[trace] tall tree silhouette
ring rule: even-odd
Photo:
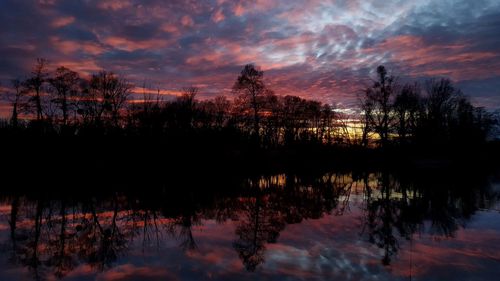
[[[225,124],[228,118],[228,116],[231,104],[229,100],[224,96],[218,96],[214,98],[215,120],[215,124],[218,129],[222,128]]]
[[[449,79],[432,79],[427,81],[426,86],[427,95],[423,98],[423,105],[417,137],[419,141],[428,145],[441,146],[453,143],[461,143],[467,145],[476,145],[480,142],[485,140],[488,133],[491,129],[488,124],[492,124],[492,116],[486,113],[480,108],[475,108],[459,89],[457,89]]]
[[[32,97],[31,95],[30,101],[34,104],[36,116],[36,120],[39,121],[43,120],[43,112],[41,96],[43,90],[43,86],[47,80],[48,75],[47,68],[47,60],[42,58],[38,58],[35,66],[32,71],[31,76],[25,82],[26,87],[32,92]]]
[[[372,100],[367,98],[366,98],[365,94],[367,94],[367,90],[366,89],[363,93],[363,97],[360,98],[359,103],[360,104],[361,114],[359,118],[362,129],[361,144],[362,146],[367,147],[369,143],[370,137],[371,127],[371,122],[374,108],[374,104]]]
[[[57,104],[60,108],[62,113],[62,124],[67,126],[69,112],[72,108],[70,104],[72,98],[75,97],[79,90],[78,88],[80,79],[78,73],[72,71],[64,67],[60,67],[56,69],[53,77],[49,78],[48,80],[54,91],[55,97],[52,101]]]
[[[175,111],[175,117],[176,121],[180,128],[185,128],[191,129],[194,124],[193,124],[195,116],[196,106],[196,96],[198,95],[199,89],[195,87],[188,87],[183,89],[183,93],[177,100]]]
[[[365,111],[372,127],[379,136],[380,138],[380,144],[383,146],[387,145],[389,138],[391,124],[393,117],[391,113],[392,107],[392,98],[394,94],[396,85],[394,76],[388,75],[386,68],[380,65],[377,69],[377,78],[372,87],[365,89],[365,103],[370,106],[371,111]]]
[[[394,103],[394,107],[396,122],[396,131],[398,134],[400,142],[406,142],[409,135],[414,135],[416,128],[418,125],[419,114],[421,110],[420,88],[418,84],[405,84],[402,88],[396,97]]]
[[[14,90],[14,96],[12,102],[12,108],[11,125],[15,128],[19,127],[18,126],[18,118],[20,102],[21,102],[21,98],[26,94],[26,90],[23,86],[22,82],[18,79],[13,79],[11,82],[12,86]]]
[[[237,93],[242,95],[243,99],[248,102],[253,112],[253,131],[256,136],[259,136],[260,127],[259,123],[260,119],[259,114],[262,104],[261,99],[265,92],[265,85],[263,80],[264,72],[258,69],[252,64],[247,64],[243,69],[237,79],[233,87],[233,91]]]
[[[115,127],[119,127],[120,115],[121,111],[125,106],[132,89],[132,85],[124,79],[111,72],[102,71],[93,75],[89,82],[88,88],[84,93],[83,101],[84,108],[80,109],[80,113],[88,116],[96,125],[101,126],[104,118],[108,118]]]

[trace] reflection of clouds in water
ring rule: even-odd
[[[168,271],[164,268],[160,267],[142,266],[138,266],[131,264],[125,264],[116,267],[96,277],[96,281],[131,281],[138,280],[165,281],[169,281],[180,280],[178,276],[176,276]]]
[[[2,204],[0,202],[0,238],[3,238],[3,231],[8,230],[9,228],[9,226],[8,222],[11,209],[11,207],[10,205]]]
[[[97,274],[90,267],[80,266],[67,276],[67,280],[99,280],[103,281],[146,280],[206,280],[210,276],[215,280],[254,280],[255,276],[259,276],[259,280],[281,280],[286,275],[288,280],[330,280],[334,277],[346,280],[395,280],[409,277],[409,259],[408,242],[404,245],[406,249],[399,253],[390,269],[380,266],[380,250],[358,235],[359,226],[352,223],[358,214],[356,212],[350,215],[338,216],[328,216],[318,220],[308,220],[300,224],[290,225],[282,232],[278,244],[268,244],[264,264],[254,273],[246,273],[238,257],[230,243],[235,227],[233,223],[215,224],[211,221],[207,221],[203,228],[192,230],[199,247],[197,251],[184,253],[177,247],[176,241],[169,243],[161,250],[148,249],[144,251],[137,245],[112,268],[104,273]],[[472,264],[491,265],[490,269],[494,269],[494,260],[490,260],[484,255],[499,259],[499,250],[491,246],[500,236],[500,229],[486,233],[480,227],[492,227],[492,219],[499,219],[498,214],[481,213],[475,218],[478,224],[471,224],[467,230],[460,230],[455,239],[434,241],[424,238],[413,241],[413,274],[430,281],[433,275],[444,277],[460,277],[472,270],[476,272],[477,268],[459,266],[468,263]],[[8,271],[3,271],[2,276],[17,276]],[[452,265],[456,268],[450,271],[447,265]],[[24,280],[15,278],[7,280]],[[480,230],[472,229],[479,226]]]
[[[77,263],[65,276],[64,280],[204,280],[209,279],[222,280],[328,280],[335,278],[350,280],[395,280],[406,279],[410,276],[436,280],[464,276],[471,280],[486,280],[499,270],[493,264],[500,259],[500,235],[499,214],[494,212],[476,212],[477,204],[488,207],[492,198],[480,196],[469,182],[463,182],[468,188],[460,189],[461,184],[448,177],[443,181],[424,181],[422,187],[415,183],[408,186],[394,176],[379,174],[330,174],[308,179],[292,177],[286,182],[284,176],[258,177],[254,184],[254,193],[245,188],[245,193],[216,199],[200,204],[189,191],[187,197],[162,197],[161,205],[154,204],[155,200],[122,196],[107,199],[100,202],[93,200],[86,206],[80,205],[70,206],[57,201],[39,201],[21,200],[16,241],[21,252],[11,252],[10,228],[0,228],[0,235],[7,251],[1,253],[2,269],[6,267],[8,255],[15,253],[20,257],[32,254],[30,247],[37,238],[32,230],[35,213],[42,221],[38,245],[41,273],[52,279],[51,265],[57,263],[61,243],[60,230],[63,216],[59,208],[66,206],[67,215],[64,252]],[[31,280],[28,268],[34,264],[21,262],[10,269],[0,271],[0,280]],[[365,178],[372,191],[368,192],[360,182],[352,184],[353,178]],[[180,246],[188,237],[197,247],[182,250]],[[96,261],[80,255],[91,252],[98,262],[110,262],[101,267],[96,267]],[[381,260],[387,254],[390,265],[382,267]],[[10,218],[9,212],[2,212],[3,224]],[[389,181],[390,189],[380,187],[382,180]],[[397,245],[388,252],[386,245],[395,241]],[[255,271],[249,274],[245,257]],[[431,232],[433,224],[438,225],[441,232]],[[0,210],[10,211],[9,204],[2,204]],[[415,239],[410,242],[402,238],[407,236]],[[184,202],[174,205],[168,200]],[[90,250],[79,252],[79,246]],[[492,190],[480,189],[487,194]],[[16,277],[12,270],[20,273]],[[154,232],[155,224],[159,232]]]
[[[320,275],[326,280],[333,277],[345,280],[377,280],[390,277],[390,273],[380,268],[380,252],[378,248],[372,245],[359,235],[359,225],[353,223],[359,215],[359,210],[355,209],[353,213],[342,216],[328,216],[322,219],[305,221],[300,225],[291,225],[283,232],[279,245],[269,246],[266,262],[263,266],[264,273],[270,271],[289,276],[302,276],[307,275],[310,279]]]
[[[497,213],[489,212],[480,212],[466,229],[459,230],[455,238],[451,239],[435,239],[426,235],[416,237],[411,246],[409,241],[404,242],[402,249],[390,267],[381,267],[379,250],[351,231],[340,231],[335,235],[328,235],[328,231],[323,231],[325,226],[339,228],[352,222],[353,217],[329,217],[315,221],[304,222],[300,229],[308,230],[303,232],[290,226],[282,234],[281,244],[269,246],[266,262],[263,266],[263,272],[275,272],[283,274],[300,276],[307,273],[310,277],[317,276],[333,276],[342,278],[346,280],[387,280],[396,278],[407,278],[410,274],[410,258],[412,263],[412,275],[426,280],[495,280],[487,278],[496,276],[500,271],[495,265],[500,259],[500,225],[495,223],[500,217]],[[330,222],[324,224],[325,219]],[[308,250],[300,247],[310,248]]]
[[[487,234],[490,234],[496,232],[500,232],[500,223],[495,223],[500,216],[500,212],[496,211],[479,211],[472,221],[467,224],[467,228],[469,228],[475,231]],[[477,242],[481,242],[481,234],[476,237]],[[471,235],[470,238],[475,237]]]
[[[481,229],[475,229],[475,225],[471,224],[464,229],[458,231],[456,237],[452,239],[431,239],[425,236],[415,241],[412,246],[410,256],[410,249],[405,249],[398,260],[397,259],[392,267],[392,273],[397,276],[409,276],[409,266],[400,266],[412,264],[412,275],[427,280],[495,280],[500,272],[498,265],[500,258],[500,230],[488,231]],[[492,217],[485,213],[480,213],[474,218],[478,220],[488,220],[489,227],[499,228],[495,222],[500,219],[497,213]]]
[[[491,186],[491,190],[496,193],[500,194],[500,183],[492,183]]]

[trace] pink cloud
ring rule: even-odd
[[[225,20],[225,17],[222,9],[219,8],[212,16],[212,20],[216,23],[218,23]]]
[[[98,65],[97,61],[96,61],[92,59],[87,59],[83,60],[63,60],[51,63],[54,65],[57,65],[64,66],[85,76],[89,76],[93,73],[95,73],[103,69],[102,67]]]
[[[144,49],[157,49],[165,47],[168,45],[168,40],[164,39],[159,39],[137,40],[132,40],[124,37],[112,36],[111,37],[107,37],[102,40],[104,43],[116,49],[128,51],[132,51]]]
[[[241,16],[245,13],[245,9],[241,3],[239,3],[235,6],[234,7],[233,11],[235,15],[239,17],[240,16]]]
[[[68,16],[70,17],[64,17],[58,18],[53,20],[51,25],[56,28],[60,28],[71,24],[75,21],[75,18],[72,16]]]
[[[386,53],[393,61],[398,62],[404,65],[405,71],[414,76],[448,76],[456,80],[465,80],[473,78],[482,78],[491,77],[491,75],[500,75],[500,54],[492,52],[478,51],[471,50],[470,44],[466,41],[450,44],[432,44],[426,43],[420,36],[406,35],[402,35],[389,38],[371,48],[363,50],[367,53],[380,54]]]
[[[93,42],[64,40],[58,37],[51,37],[50,41],[55,48],[60,52],[67,55],[80,51],[90,55],[98,55],[103,53],[107,50],[102,46]]]
[[[474,88],[485,93],[493,89],[493,82],[486,82],[500,75],[500,56],[494,34],[495,25],[482,10],[478,10],[466,1],[461,5],[437,4],[432,6],[434,12],[447,7],[439,18],[430,18],[424,13],[421,17],[415,16],[428,8],[426,1],[409,1],[389,0],[384,4],[356,0],[350,1],[297,0],[283,1],[252,0],[178,1],[152,1],[114,0],[65,2],[50,0],[39,1],[23,14],[38,16],[36,32],[30,20],[18,15],[11,17],[16,21],[9,24],[9,14],[16,14],[16,1],[9,1],[12,11],[3,12],[1,20],[3,26],[12,26],[3,33],[0,51],[5,62],[0,78],[6,80],[29,72],[35,57],[46,57],[55,63],[68,62],[80,69],[91,66],[75,66],[83,57],[97,59],[101,67],[123,71],[133,82],[140,83],[145,77],[174,91],[186,85],[201,85],[203,91],[212,93],[227,92],[238,73],[237,67],[253,62],[266,71],[266,80],[278,94],[295,94],[328,102],[339,99],[352,103],[360,80],[369,80],[370,70],[383,63],[396,74],[413,78],[425,78],[436,75],[449,77],[456,81],[474,80],[487,86]],[[468,26],[460,17],[454,7],[470,6],[473,17],[468,16]],[[488,92],[482,98],[496,94]]]
[[[193,19],[189,16],[188,15],[184,15],[181,19],[181,24],[186,27],[190,27],[194,26],[194,23]]]
[[[129,0],[100,0],[98,6],[99,8],[107,10],[112,10],[114,11],[131,7],[132,6],[132,2]]]
[[[179,29],[177,25],[170,23],[165,23],[161,25],[161,30],[166,32],[169,33],[175,34],[179,34]]]

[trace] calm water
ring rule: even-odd
[[[2,195],[0,207],[0,280],[274,280],[498,280],[500,273],[500,181],[498,176],[472,175],[450,172],[446,176],[398,175],[387,173],[332,173],[314,176],[274,175],[243,180],[231,189],[181,189],[172,194],[169,188],[150,189],[157,191],[114,192],[98,195],[67,196],[56,193],[13,193]]]

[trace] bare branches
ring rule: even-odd
[[[233,92],[242,95],[243,100],[247,101],[249,106],[253,109],[253,119],[254,125],[253,132],[258,138],[260,133],[260,128],[259,124],[260,118],[259,114],[261,109],[262,105],[260,97],[265,93],[265,85],[263,79],[264,72],[259,70],[252,64],[247,64],[241,72],[236,81],[233,87]]]
[[[235,142],[245,139],[265,148],[301,144],[352,146],[361,145],[365,147],[377,142],[380,146],[424,144],[444,144],[453,141],[480,142],[485,140],[493,128],[493,117],[472,105],[466,97],[447,79],[429,80],[424,86],[425,92],[417,83],[408,83],[400,86],[394,76],[390,75],[384,66],[377,67],[377,76],[371,87],[365,89],[360,97],[358,109],[335,108],[329,104],[274,92],[264,84],[264,72],[252,64],[246,65],[238,76],[232,88],[234,99],[219,95],[212,99],[199,100],[200,89],[192,86],[184,88],[181,95],[168,101],[158,88],[156,95],[143,84],[142,100],[134,97],[133,85],[123,77],[112,72],[102,71],[93,75],[88,79],[81,78],[77,73],[62,66],[51,73],[47,70],[47,61],[39,58],[30,77],[24,81],[17,80],[11,85],[14,89],[11,127],[19,127],[19,108],[29,108],[28,123],[32,128],[41,128],[37,134],[59,134],[64,131],[74,135],[94,134],[98,135],[109,134],[170,136],[189,139],[198,132],[208,135],[212,132],[223,138],[231,138]]]

